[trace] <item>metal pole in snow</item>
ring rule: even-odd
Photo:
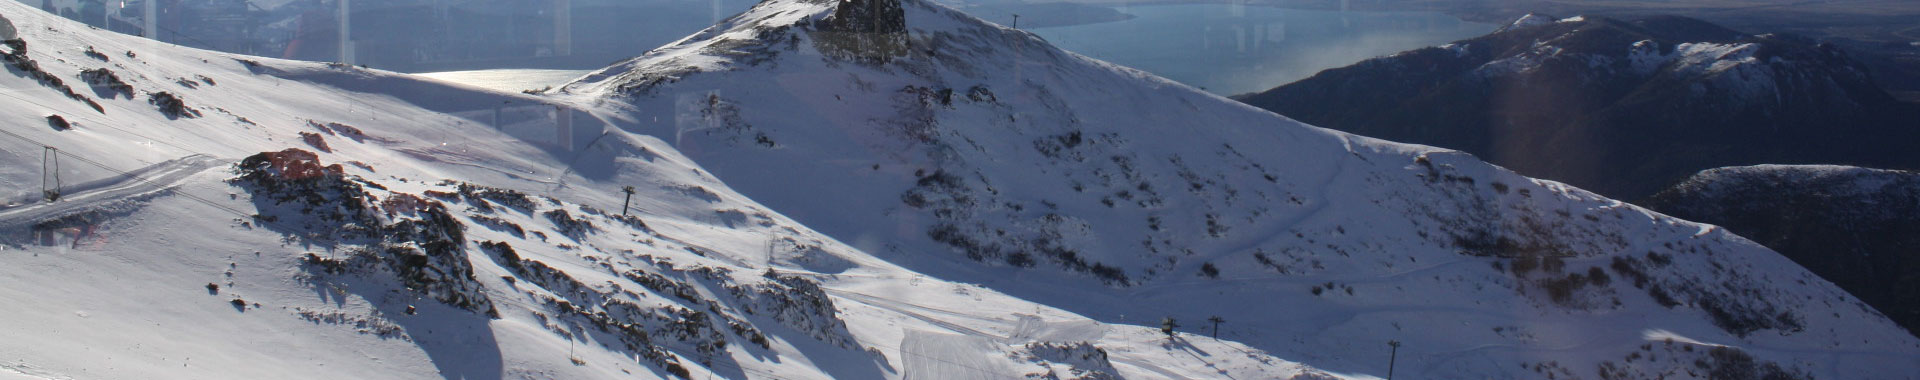
[[[1390,340],[1389,344],[1391,348],[1390,355],[1390,365],[1387,380],[1391,380],[1393,377],[1395,362],[1397,358],[1397,349],[1401,344],[1396,340]]]
[[[626,186],[622,189],[626,196],[623,206],[622,215],[627,217],[631,198],[631,196],[636,192],[633,186]]]

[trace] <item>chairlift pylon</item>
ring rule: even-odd
[[[43,195],[47,201],[52,202],[56,201],[60,198],[62,185],[59,176],[59,170],[58,159],[59,151],[55,148],[51,146],[45,146],[43,152]]]

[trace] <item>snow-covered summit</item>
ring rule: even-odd
[[[1518,29],[1551,24],[1563,20],[1561,18],[1539,13],[1528,13],[1517,18],[1513,21],[1502,27],[1496,30],[1496,32],[1501,32]]]
[[[918,0],[903,0],[895,11],[885,4],[770,1],[721,25],[543,96],[492,92],[375,70],[208,53],[98,32],[10,1],[0,11],[21,25],[22,43],[8,45],[0,114],[16,115],[0,138],[0,182],[20,190],[0,212],[0,303],[13,305],[0,328],[0,374],[30,378],[1021,378],[1371,378],[1388,372],[1433,378],[1654,377],[1695,370],[1786,377],[1910,377],[1920,345],[1840,291],[1772,253],[1716,228],[1661,216],[1554,182],[1530,180],[1456,152],[1385,142],[1314,128],[1164,80],[1051,48],[1038,38]],[[59,202],[34,191],[57,162]],[[1395,370],[1380,360],[1389,340],[1403,342]],[[1154,331],[1163,317],[1179,321],[1173,337]]]
[[[1336,373],[1385,373],[1377,354],[1388,339],[1404,342],[1400,372],[1452,378],[1560,376],[1650,378],[1693,366],[1752,365],[1741,370],[1820,377],[1841,376],[1833,368],[1871,368],[1897,378],[1917,369],[1903,360],[1920,346],[1849,296],[1764,248],[1718,229],[1667,217],[1550,181],[1530,180],[1458,152],[1385,142],[1317,128],[1132,70],[1059,50],[1025,32],[994,25],[926,1],[899,0],[904,29],[864,34],[853,43],[828,21],[851,3],[769,1],[726,23],[554,90],[553,97],[607,105],[622,132],[661,138],[746,196],[815,229],[919,273],[968,282],[1115,323],[1154,324],[1169,316],[1188,324],[1216,315],[1227,321],[1220,336]],[[1802,362],[1802,353],[1860,344],[1873,346],[1838,360],[1855,364],[1833,367]]]
[[[592,96],[603,94],[636,95],[694,73],[732,70],[780,61],[783,54],[804,54],[826,57],[841,62],[877,68],[890,63],[913,67],[915,75],[951,75],[976,76],[1008,70],[1020,70],[1020,64],[1003,67],[976,67],[968,62],[1018,62],[1037,67],[1073,55],[1045,43],[1039,36],[983,21],[926,0],[782,0],[766,1],[712,27],[641,56],[594,72],[554,92]],[[1127,68],[1141,78],[1150,76]]]
[[[1149,327],[1107,323],[986,289],[906,270],[808,228],[737,193],[658,138],[604,132],[598,107],[515,93],[500,93],[345,65],[277,60],[192,50],[94,30],[15,2],[0,2],[0,10],[21,32],[0,50],[9,69],[0,79],[0,116],[0,223],[0,303],[15,305],[0,313],[0,378],[53,379],[358,378],[709,378],[870,379],[1015,376],[1173,378],[1216,371],[1253,378],[1327,377],[1324,372],[1227,340],[1167,339]],[[1247,354],[1205,359],[1168,355],[1181,349]]]

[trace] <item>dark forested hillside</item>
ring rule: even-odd
[[[1793,166],[1765,165],[1714,169],[1702,172],[1652,197],[1646,206],[1680,218],[1720,225],[1772,248],[1853,294],[1911,331],[1920,331],[1920,173],[1833,166]]]
[[[1240,100],[1311,124],[1391,140],[1460,149],[1528,175],[1562,181],[1617,198],[1640,199],[1701,169],[1765,163],[1832,163],[1909,169],[1920,159],[1909,148],[1920,126],[1920,114],[1875,85],[1867,68],[1837,47],[1791,36],[1745,34],[1691,18],[1663,17],[1623,20],[1593,17],[1556,18],[1532,15],[1486,36],[1370,60],[1260,93],[1238,96]]]

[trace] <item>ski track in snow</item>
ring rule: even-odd
[[[914,380],[993,380],[1016,379],[1013,371],[1000,361],[990,360],[989,354],[999,352],[1000,348],[991,338],[979,336],[955,335],[909,330],[899,345],[905,365],[905,379]]]
[[[24,363],[18,363],[14,364],[0,364],[0,380],[71,380],[74,378],[47,373],[43,373]]]
[[[976,337],[989,338],[997,341],[1006,339],[1003,336],[971,328],[963,325],[932,317],[909,310],[911,308],[938,312],[978,319],[985,319],[961,313],[925,307],[904,302],[891,300],[848,291],[826,288],[828,293],[837,297],[862,304],[899,313],[949,330],[958,333]]]
[[[1318,200],[1309,208],[1298,212],[1292,217],[1283,221],[1272,223],[1266,231],[1254,234],[1255,238],[1249,239],[1246,244],[1228,249],[1223,249],[1207,259],[1213,260],[1241,253],[1252,251],[1260,247],[1289,237],[1288,230],[1299,226],[1308,220],[1323,213],[1330,203],[1329,190],[1341,177],[1347,174],[1348,161],[1355,159],[1350,137],[1342,136],[1342,141],[1347,154],[1332,160],[1336,163],[1323,180],[1318,180],[1317,185],[1312,187],[1318,192],[1313,199]]]
[[[90,209],[110,203],[120,202],[171,189],[183,184],[188,178],[213,168],[226,166],[232,162],[204,155],[193,155],[156,164],[120,175],[74,186],[57,201],[51,202],[42,201],[0,210],[0,230],[7,230],[44,220]]]

